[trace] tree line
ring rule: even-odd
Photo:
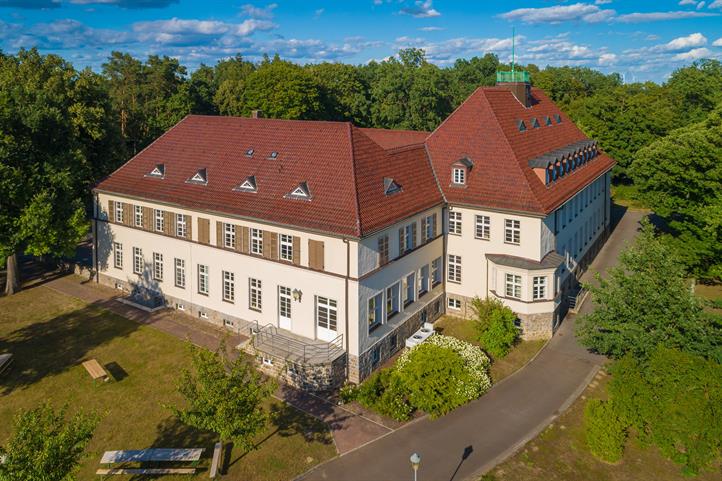
[[[0,55],[0,264],[8,264],[8,293],[17,289],[17,253],[62,256],[71,252],[78,239],[87,232],[86,213],[91,185],[111,172],[188,114],[248,116],[255,109],[272,118],[350,121],[358,126],[433,131],[476,87],[495,85],[497,70],[510,69],[493,54],[459,60],[443,68],[428,62],[422,49],[405,49],[387,60],[359,65],[328,63],[299,65],[274,56],[255,63],[238,56],[219,61],[215,66],[202,65],[191,73],[175,58],[153,55],[143,60],[121,52],[112,52],[99,71],[75,69],[71,63],[55,55],[42,55],[35,49]],[[618,161],[614,182],[638,183],[646,201],[694,246],[685,259],[691,272],[720,278],[720,216],[719,148],[698,152],[699,146],[719,146],[715,132],[704,140],[691,134],[682,145],[673,137],[680,128],[706,132],[715,121],[707,118],[722,101],[722,65],[717,60],[701,61],[675,71],[665,83],[623,83],[619,74],[607,74],[585,67],[553,67],[523,66],[531,75],[532,83],[546,91],[589,136],[599,140],[602,148]],[[690,196],[687,172],[703,178],[710,167],[717,173],[697,196]],[[698,160],[679,170],[676,163],[689,157],[684,149],[693,150]],[[663,202],[668,183],[679,187],[673,193],[678,202]],[[666,167],[662,171],[656,161],[662,155]],[[680,212],[680,204],[692,207]]]

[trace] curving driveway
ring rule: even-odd
[[[568,316],[553,338],[534,360],[521,370],[492,388],[485,396],[437,420],[422,418],[373,442],[317,467],[301,477],[305,481],[320,480],[343,481],[385,481],[414,479],[408,457],[417,451],[422,458],[418,481],[446,481],[474,479],[510,455],[535,436],[575,400],[597,371],[606,358],[589,353],[577,343],[573,332],[575,316]],[[619,253],[626,241],[633,240],[644,212],[627,211],[622,216],[606,244],[582,278],[588,281],[594,271],[603,272],[615,264]],[[587,312],[593,307],[588,300],[581,308],[581,313]]]

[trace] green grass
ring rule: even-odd
[[[609,464],[598,460],[589,453],[584,437],[583,422],[583,413],[586,400],[592,398],[606,398],[606,386],[608,376],[601,373],[593,380],[579,399],[550,426],[513,456],[481,478],[481,481],[680,481],[688,480],[705,481],[719,480],[719,465],[716,472],[707,472],[693,478],[682,475],[680,466],[664,458],[655,447],[644,448],[633,438],[627,444],[623,458],[619,463]]]
[[[613,202],[616,204],[634,209],[640,209],[647,210],[648,208],[643,202],[638,199],[638,194],[636,186],[632,184],[611,185],[611,194]]]
[[[493,383],[496,383],[515,372],[526,364],[545,344],[544,340],[522,341],[521,339],[504,358],[498,359],[493,362],[490,369],[490,373]],[[445,316],[435,322],[434,326],[441,334],[455,337],[475,345],[479,345],[477,332],[472,320],[451,316]]]
[[[695,284],[695,294],[707,301],[706,309],[721,316],[722,314],[722,284]]]
[[[205,457],[210,457],[216,438],[212,433],[202,432],[182,424],[162,405],[180,403],[181,399],[174,388],[179,371],[189,365],[190,355],[183,342],[169,335],[43,287],[35,287],[11,297],[0,298],[0,352],[12,352],[16,358],[10,372],[0,380],[0,443],[4,442],[12,433],[12,419],[19,410],[32,408],[46,401],[57,407],[67,403],[71,410],[81,409],[99,413],[102,417],[77,478],[83,480],[92,479],[103,451],[118,449],[137,449],[149,447],[206,447]],[[234,461],[226,478],[249,480],[288,480],[336,454],[332,439],[324,424],[280,402],[273,401],[269,407],[276,413],[266,432],[257,438],[258,449],[245,454],[235,449],[230,459]],[[116,380],[108,383],[94,383],[80,363],[89,358],[97,358]],[[196,478],[201,479],[209,476],[204,468]],[[163,479],[190,479],[186,477],[164,477]]]

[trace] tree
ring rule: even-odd
[[[274,383],[263,380],[262,376],[245,357],[241,356],[234,361],[229,360],[226,353],[225,343],[222,342],[217,351],[213,352],[188,344],[192,358],[192,370],[184,369],[180,376],[177,388],[186,401],[186,407],[169,407],[182,422],[197,428],[217,433],[223,443],[234,442],[246,450],[254,449],[254,437],[264,429],[268,416],[263,406],[268,400],[275,389]]]
[[[599,286],[587,285],[597,306],[593,312],[579,319],[576,332],[583,344],[599,353],[619,358],[628,352],[638,357],[647,357],[659,345],[675,348],[705,356],[722,358],[722,324],[703,315],[700,303],[691,291],[685,277],[684,268],[674,251],[661,239],[655,236],[654,229],[648,221],[644,221],[640,233],[632,245],[620,253],[619,266],[609,269],[607,279],[603,279],[597,274]]]
[[[665,220],[674,233],[670,240],[676,247],[685,265],[694,273],[704,277],[722,279],[722,103],[705,121],[677,130],[645,147],[638,152],[630,169],[630,173],[638,189],[640,198]]]
[[[77,414],[67,420],[66,408],[56,411],[46,404],[34,409],[21,412],[14,420],[14,433],[5,446],[0,448],[0,458],[6,458],[0,465],[0,481],[69,481],[75,479],[73,473],[78,466],[86,447],[92,438],[98,421],[96,417]]]
[[[675,99],[677,108],[681,111],[684,121],[682,125],[703,120],[707,114],[722,102],[722,64],[719,60],[707,59],[702,59],[686,67],[681,68],[673,72],[667,84]]]
[[[316,65],[312,65],[308,67],[320,89],[320,99],[322,107],[322,117],[327,120],[346,121],[351,121],[358,126],[365,126],[370,125],[370,108],[368,87],[358,68],[347,64],[325,62]]]
[[[494,358],[497,359],[505,356],[518,339],[518,330],[515,324],[517,317],[511,309],[505,305],[498,299],[486,297],[483,301],[479,297],[475,297],[472,302],[472,308],[476,317],[475,322],[480,344],[484,350]]]
[[[0,184],[0,263],[7,266],[6,294],[13,294],[19,287],[18,254],[63,256],[72,254],[78,242],[87,232],[83,199],[87,197],[88,173],[94,171],[90,158],[98,153],[90,146],[94,137],[104,135],[102,111],[99,111],[93,95],[85,95],[93,89],[88,88],[89,74],[78,76],[76,71],[59,57],[53,55],[41,56],[35,49],[0,58]]]
[[[600,91],[610,90],[622,84],[620,75],[615,73],[607,75],[587,67],[572,67],[568,66],[558,67],[547,66],[544,70],[539,70],[532,75],[532,81],[536,87],[542,88],[552,100],[560,104],[564,108],[577,99],[591,96]]]
[[[482,57],[473,57],[470,59],[457,59],[454,64],[451,70],[453,97],[453,101],[454,105],[458,105],[466,99],[477,87],[484,86],[494,86],[496,83],[496,72],[499,68],[500,64],[497,56],[491,53],[487,53]]]

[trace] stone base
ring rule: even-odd
[[[547,339],[551,338],[554,332],[555,321],[554,323],[555,316],[554,313],[540,313],[538,314],[518,314],[521,330],[521,338],[524,340],[530,340]]]
[[[348,375],[348,380],[353,383],[360,383],[395,354],[404,347],[406,339],[419,329],[425,322],[433,322],[443,314],[443,307],[444,295],[441,294],[429,302],[421,309],[410,317],[395,329],[387,334],[359,356],[349,356]]]

